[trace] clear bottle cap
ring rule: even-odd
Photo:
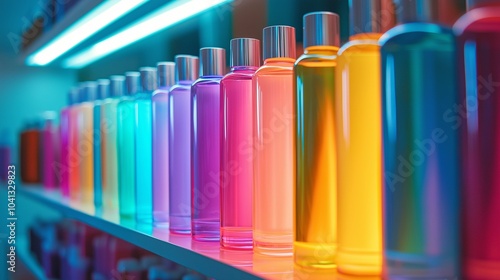
[[[156,90],[157,86],[157,72],[156,68],[152,67],[143,67],[139,69],[141,77],[141,81],[142,89],[143,91],[150,92]]]
[[[230,41],[230,67],[241,66],[253,66],[258,67],[261,65],[260,50],[260,41],[256,39],[250,38],[235,38]]]
[[[296,45],[295,28],[290,26],[280,25],[274,26],[268,26],[263,29],[263,59],[265,60],[269,58],[278,58],[283,57],[296,59]]]
[[[97,80],[97,99],[102,100],[109,97],[110,95],[109,90],[110,92],[110,81],[107,79],[101,79]]]
[[[226,71],[226,53],[225,49],[221,48],[208,47],[206,48],[200,48],[200,62],[201,76],[221,76],[225,75]]]
[[[175,63],[173,62],[160,62],[157,64],[158,86],[161,87],[165,87],[169,88],[175,84]]]
[[[398,23],[419,22],[430,22],[437,21],[438,17],[438,7],[439,1],[433,0],[394,0],[395,8],[397,15],[397,19]]]
[[[113,97],[119,97],[124,95],[125,91],[125,77],[120,75],[114,75],[110,77],[110,96]]]
[[[176,69],[176,81],[195,81],[199,76],[199,70],[198,57],[190,55],[178,55],[175,57]]]
[[[337,14],[329,12],[313,12],[304,15],[303,20],[303,44],[304,48],[312,46],[340,46],[340,28],[339,17]]]
[[[126,94],[129,95],[133,95],[137,93],[137,92],[141,90],[140,83],[140,73],[138,72],[127,72],[125,73],[126,79],[126,86],[127,90]]]
[[[381,24],[382,24],[381,17],[381,0],[349,0],[350,20],[350,35],[352,36],[357,34],[368,33],[380,33],[382,29]]]

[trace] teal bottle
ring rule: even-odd
[[[134,218],[136,213],[135,172],[135,115],[134,96],[140,88],[140,72],[126,72],[126,95],[123,96],[117,106],[117,144],[118,166],[118,185],[119,207],[120,216],[124,218]]]
[[[459,270],[459,161],[459,134],[445,114],[458,103],[456,41],[451,29],[431,22],[437,13],[437,0],[400,0],[397,9],[400,24],[387,32],[380,40],[381,49],[383,156],[383,218],[385,279],[410,279],[423,277],[429,279],[460,279]]]
[[[148,67],[142,67],[140,71],[142,90],[136,95],[134,107],[135,113],[135,158],[136,162],[135,167],[136,191],[136,220],[140,223],[148,223],[152,222],[153,203],[152,196],[152,93],[156,90],[157,86],[156,78],[157,74],[156,68]]]
[[[105,79],[97,80],[97,98],[94,103],[93,112],[93,131],[94,139],[93,143],[94,175],[94,206],[98,209],[102,207],[103,203],[103,172],[102,155],[104,152],[102,143],[103,137],[103,127],[102,108],[103,100],[109,96],[109,80]]]

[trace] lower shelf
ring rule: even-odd
[[[336,279],[350,279],[345,277],[341,277],[333,270],[326,271],[317,269],[305,270],[294,266],[292,257],[272,257],[255,254],[251,251],[244,251],[228,250],[221,248],[219,242],[201,242],[192,240],[191,236],[171,234],[168,229],[154,227],[150,224],[137,224],[132,220],[121,219],[116,211],[101,212],[96,210],[93,206],[65,199],[59,192],[49,192],[39,187],[31,186],[25,186],[18,192],[26,197],[45,204],[58,211],[65,216],[82,222],[109,234],[184,266],[216,279]]]
[[[29,243],[25,236],[22,236],[17,239],[17,245],[16,247],[18,251],[18,256],[20,260],[33,275],[36,279],[41,280],[46,280],[45,274],[42,268],[39,264],[35,258],[31,253],[29,249]]]

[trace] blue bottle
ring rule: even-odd
[[[152,94],[157,88],[157,84],[156,80],[157,74],[156,68],[148,67],[142,67],[140,71],[142,90],[136,95],[135,102],[135,157],[136,161],[135,165],[136,193],[136,219],[138,223],[148,223],[152,221],[153,202],[152,201],[152,106],[151,102]]]
[[[105,79],[97,80],[97,98],[94,103],[93,112],[93,133],[94,139],[93,139],[94,179],[94,205],[96,208],[101,208],[103,203],[103,173],[102,154],[104,153],[102,144],[103,134],[103,130],[102,113],[101,115],[103,100],[109,96],[109,80]]]
[[[457,74],[455,39],[451,29],[431,22],[437,11],[437,0],[399,0],[397,10],[400,24],[390,30],[380,39],[382,75],[382,111],[383,143],[384,247],[385,279],[406,279],[425,276],[434,279],[460,279],[458,259],[459,247],[459,167],[458,132],[446,116],[446,112],[458,103]]]

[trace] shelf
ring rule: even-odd
[[[228,250],[221,248],[218,242],[200,242],[192,240],[190,236],[170,234],[168,229],[154,227],[150,224],[144,225],[137,224],[133,221],[121,219],[116,212],[97,212],[92,205],[87,205],[67,199],[61,196],[59,192],[48,192],[41,187],[25,186],[19,189],[20,194],[49,206],[67,217],[80,221],[116,237],[127,241],[137,246],[170,260],[216,279],[258,279],[262,278],[273,279],[333,279],[337,277],[335,271],[312,270],[304,270],[293,265],[292,257],[271,257],[254,254],[250,251],[242,251]]]
[[[20,236],[17,240],[17,245],[16,247],[18,256],[21,262],[26,266],[36,279],[41,280],[46,280],[45,273],[29,250],[29,243],[25,236]]]

